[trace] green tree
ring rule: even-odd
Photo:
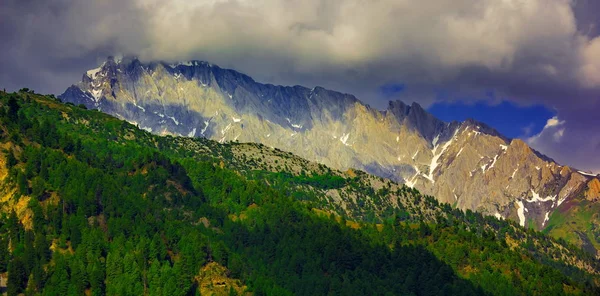
[[[20,108],[20,106],[15,96],[10,94],[7,105],[8,107],[7,115],[10,121],[15,121],[18,119],[18,112]]]
[[[18,189],[20,194],[25,195],[29,195],[30,193],[29,185],[28,184],[26,175],[20,171],[17,174],[17,183]]]
[[[14,152],[12,148],[9,148],[8,152],[6,154],[6,159],[7,157],[6,163],[8,169],[9,167],[9,169],[15,166],[18,162],[17,158],[15,157]]]
[[[14,295],[18,295],[19,293],[23,292],[26,286],[27,275],[24,262],[21,261],[20,258],[16,257],[11,260],[8,266],[7,292],[10,296]]]

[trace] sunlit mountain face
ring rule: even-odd
[[[249,76],[205,62],[195,61],[174,63],[156,62],[144,63],[135,58],[117,59],[110,57],[99,67],[85,72],[81,82],[70,87],[60,96],[62,100],[108,113],[155,134],[207,138],[220,142],[253,142],[295,153],[300,156],[342,170],[357,169],[402,183],[461,209],[476,211],[503,219],[511,219],[522,225],[544,231],[554,223],[550,218],[567,201],[575,200],[583,194],[595,199],[600,193],[593,189],[596,179],[593,174],[563,165],[529,147],[523,140],[506,137],[486,124],[473,120],[445,122],[437,118],[415,103],[408,105],[400,101],[390,101],[386,109],[379,110],[369,106],[354,96],[320,88],[274,86],[257,83]],[[457,106],[446,106],[449,110]]]

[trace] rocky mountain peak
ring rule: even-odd
[[[400,122],[404,121],[403,120],[408,114],[411,108],[402,101],[400,100],[395,100],[393,101],[389,101],[386,111],[389,112],[394,115],[396,119]]]
[[[441,132],[447,124],[436,118],[421,107],[422,106],[415,102],[411,104],[409,112],[407,117],[405,120],[408,126],[413,128],[419,132],[426,140],[431,141],[435,138],[437,134]]]
[[[483,133],[489,135],[503,139],[507,143],[511,141],[512,140],[499,133],[497,130],[482,122],[474,119],[472,118],[467,118],[462,124],[463,127],[469,127],[478,130],[478,131]]]

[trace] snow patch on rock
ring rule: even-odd
[[[225,135],[225,134],[231,127],[231,123],[229,123],[225,128],[221,130],[221,134],[224,135]]]
[[[578,171],[580,174],[588,176],[596,177],[597,175],[595,174],[582,171]]]
[[[205,132],[209,126],[210,120],[206,120],[205,122],[204,120],[205,126],[201,131],[202,132],[200,132],[203,136]]]
[[[418,154],[420,150],[417,150],[412,157],[412,159],[413,161]]]
[[[485,165],[481,166],[481,169],[484,174],[487,166],[487,165],[488,164],[483,164]]]
[[[103,66],[104,66],[104,62],[100,67],[93,69],[87,71],[86,74],[89,78],[94,79],[96,78],[97,74],[101,71]]]
[[[424,175],[424,177],[428,179],[433,183],[435,182],[433,178],[433,173],[439,164],[438,161],[441,156],[452,143],[452,139],[448,141],[442,146],[441,152],[437,153],[436,153],[440,145],[436,145],[432,150],[433,156],[429,167],[429,171],[428,175]]]
[[[351,145],[347,144],[347,141],[350,135],[350,133],[344,133],[340,139],[340,140],[344,145],[349,146]]]
[[[406,185],[411,188],[415,188],[414,187],[417,181],[417,178],[421,173],[418,167],[414,166],[414,168],[416,171],[415,175],[411,178],[411,180],[405,182],[405,186]]]
[[[486,171],[492,169],[494,166],[496,162],[499,155],[495,155],[491,164],[489,167],[487,167]]]
[[[180,124],[178,120],[177,120],[173,117],[168,117],[177,125],[179,125]]]
[[[464,147],[460,149],[456,156],[456,157],[460,156],[463,151]]]
[[[286,118],[286,119],[290,125],[294,128],[298,129],[302,129],[303,125],[297,124],[292,123],[290,119],[288,118]]]
[[[188,134],[188,137],[194,137],[195,134],[197,129],[195,128],[191,129],[193,130]]]
[[[540,202],[555,201],[557,195],[545,197],[546,198],[541,198],[538,193],[537,193],[532,189],[531,188],[532,195],[532,199],[526,201],[530,203],[536,202]]]
[[[102,95],[102,89],[93,89],[91,92],[92,95],[95,101],[98,102]]]
[[[519,168],[519,164],[517,164],[517,167],[513,172],[511,176],[511,179],[514,179],[515,175],[517,172]]]
[[[138,104],[134,102],[134,106],[141,110],[143,111],[141,112],[146,112],[145,108],[141,106],[137,105]]]
[[[519,200],[516,202],[518,206],[517,212],[519,219],[519,224],[524,227],[525,225],[525,216],[524,212],[525,208],[523,202]]]
[[[432,146],[434,146],[434,148],[439,140],[439,136],[441,135],[437,134],[439,135],[436,135],[432,141]]]
[[[559,199],[556,206],[558,207],[559,206],[566,200],[568,195],[565,195],[563,198]]]

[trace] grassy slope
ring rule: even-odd
[[[593,253],[600,248],[600,203],[589,201],[583,198],[577,198],[566,203],[551,215],[547,226],[543,232],[553,237],[565,240],[583,248]]]

